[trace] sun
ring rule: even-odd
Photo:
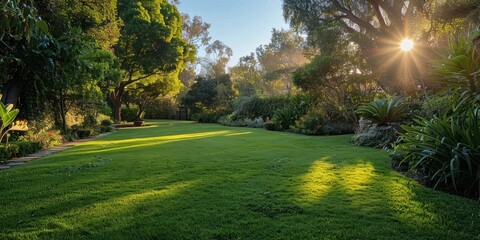
[[[400,47],[402,51],[407,52],[413,49],[414,45],[414,43],[411,39],[405,38],[407,39],[402,40],[400,44]]]

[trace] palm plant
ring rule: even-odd
[[[402,98],[398,97],[394,97],[388,100],[384,99],[371,102],[366,105],[359,107],[356,112],[358,114],[362,117],[366,119],[379,126],[389,126],[396,123],[400,122],[402,118],[406,116],[408,111],[407,107]]]
[[[441,60],[435,63],[434,67],[436,74],[440,76],[441,81],[448,84],[448,89],[454,90],[454,92],[460,91],[461,95],[457,106],[468,105],[471,103],[478,103],[480,96],[480,54],[476,51],[478,51],[472,41],[475,35],[474,33],[468,36],[450,40],[447,50],[448,57],[445,57]]]

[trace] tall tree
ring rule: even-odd
[[[201,60],[202,70],[204,75],[213,76],[211,77],[217,78],[226,73],[226,67],[233,53],[232,49],[224,43],[218,40],[216,40],[207,46],[205,50],[208,56],[202,59]]]
[[[184,69],[186,62],[193,61],[194,55],[194,47],[186,42],[182,37],[182,18],[176,7],[171,4],[166,0],[145,0],[133,2],[129,0],[120,0],[118,5],[119,15],[124,24],[121,30],[121,35],[118,42],[115,46],[115,54],[120,60],[124,74],[123,78],[118,84],[110,95],[113,106],[114,118],[116,122],[122,121],[120,113],[122,102],[122,97],[128,86],[137,83],[141,81],[145,83],[158,81],[166,73],[177,72],[176,77],[170,81],[175,81],[179,73]]]
[[[429,47],[432,34],[441,26],[433,22],[434,11],[443,3],[451,1],[425,0],[420,1],[402,0],[362,0],[358,1],[340,0],[283,0],[284,15],[293,27],[308,33],[309,39],[315,41],[316,36],[327,34],[325,30],[338,27],[342,29],[341,36],[358,44],[362,55],[380,79],[381,86],[389,87],[392,82],[398,81],[397,76],[398,64],[401,60],[402,56],[398,47],[401,40],[405,38],[412,38],[416,42],[415,57],[411,59],[421,68],[421,57],[425,58],[431,54]],[[469,2],[478,0],[468,0]]]
[[[182,36],[185,38],[190,45],[194,45],[196,48],[196,53],[203,47],[208,45],[211,39],[209,32],[210,24],[203,21],[200,16],[194,16],[193,18],[187,14],[182,14],[183,20],[183,32]],[[189,62],[185,69],[180,73],[180,79],[184,85],[188,88],[192,85],[195,79],[196,72],[195,71],[196,66],[196,62]]]
[[[305,44],[304,39],[290,30],[281,30],[273,29],[270,44],[258,47],[256,51],[257,58],[261,68],[264,73],[263,77],[265,94],[271,95],[288,93],[292,90],[293,86],[291,74],[294,70],[308,62],[308,60],[304,55],[304,50]]]
[[[238,63],[234,67],[230,68],[230,73],[235,87],[239,93],[240,96],[245,96],[262,95],[262,88],[261,84],[262,78],[262,72],[259,68],[259,64],[253,52],[251,54],[240,58]]]

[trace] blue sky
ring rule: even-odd
[[[283,19],[282,10],[282,0],[181,0],[181,4],[178,7],[180,12],[187,13],[191,16],[201,16],[203,21],[212,24],[209,31],[213,41],[218,39],[233,49],[233,56],[230,61],[229,66],[235,65],[240,57],[247,55],[254,51],[260,45],[269,43],[271,35],[272,28],[289,28]]]

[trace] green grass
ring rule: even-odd
[[[390,169],[390,161],[385,151],[348,145],[351,136],[334,136],[316,137],[266,131],[262,129],[232,128],[214,125],[159,121],[148,127],[123,129],[110,135],[23,166],[0,172],[0,239],[401,239],[480,239],[480,205],[475,201],[428,189]]]

